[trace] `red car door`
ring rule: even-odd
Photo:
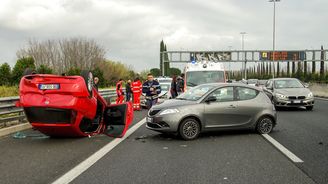
[[[105,134],[111,137],[123,137],[128,129],[130,124],[132,123],[133,117],[133,107],[131,102],[126,102],[128,103],[118,104],[113,104],[106,107],[104,113],[104,119],[103,119],[105,126],[104,130],[104,134]]]

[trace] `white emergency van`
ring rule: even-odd
[[[185,76],[185,90],[187,90],[192,87],[202,84],[209,83],[225,83],[226,81],[226,76],[223,63],[210,61],[198,61],[200,62],[195,62],[187,63],[187,64],[184,70]]]

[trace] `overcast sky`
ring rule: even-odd
[[[159,67],[159,44],[162,38],[166,43],[169,50],[228,50],[230,45],[234,49],[241,49],[241,39],[240,32],[247,32],[245,39],[245,49],[272,49],[272,26],[273,4],[265,0],[125,0],[0,0],[0,63],[8,62],[13,66],[16,60],[16,51],[25,46],[30,38],[42,40],[75,37],[83,37],[97,40],[102,45],[106,48],[108,59],[116,60],[131,65],[138,71],[155,67]],[[328,48],[328,0],[281,0],[277,5],[277,14],[276,21],[277,32],[276,49],[319,49],[321,44]]]

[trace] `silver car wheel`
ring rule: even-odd
[[[262,119],[261,119],[258,124],[257,126],[258,132],[262,134],[266,134],[271,132],[273,128],[273,123],[271,119],[266,117]]]
[[[188,121],[184,124],[183,129],[183,133],[188,139],[192,139],[197,136],[199,130],[197,122],[191,121],[192,120]]]

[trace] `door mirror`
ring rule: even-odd
[[[304,87],[307,88],[309,88],[309,83],[304,83]]]
[[[214,96],[209,96],[205,101],[205,102],[210,103],[210,102],[214,102],[218,99]]]
[[[104,135],[105,134],[111,137],[123,137],[125,134],[127,130],[133,119],[133,108],[131,102],[127,102],[129,103],[119,104],[114,104],[106,107],[104,114],[103,120],[105,125],[104,131]]]

